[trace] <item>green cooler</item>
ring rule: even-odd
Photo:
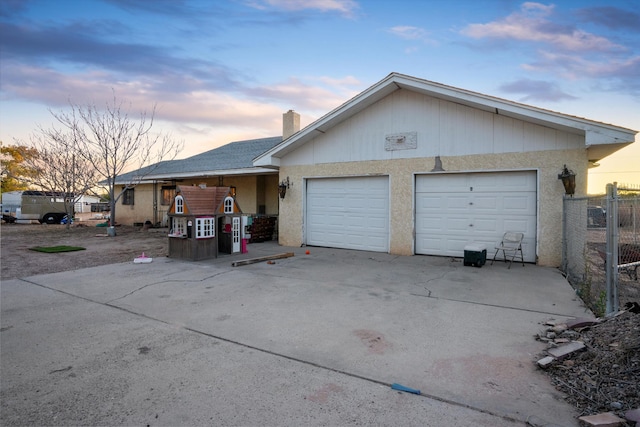
[[[487,249],[485,244],[474,243],[464,246],[464,266],[469,266],[482,267],[486,262]]]

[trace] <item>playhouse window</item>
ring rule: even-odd
[[[207,238],[211,238],[215,237],[215,218],[211,217],[204,217],[202,218],[196,218],[196,238],[199,239]]]
[[[227,214],[233,213],[233,198],[231,197],[226,197],[224,201],[224,213]]]
[[[179,195],[175,197],[175,213],[178,214],[183,214],[184,212],[184,201],[182,196]]]
[[[183,237],[187,235],[187,218],[178,218],[174,217],[172,220],[172,225],[171,230],[169,236],[172,237]]]

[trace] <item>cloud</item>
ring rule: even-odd
[[[352,76],[347,76],[340,78],[334,78],[326,76],[323,76],[316,79],[326,85],[334,87],[339,87],[358,86],[362,84],[356,77]]]
[[[424,29],[416,27],[410,26],[396,26],[388,29],[388,32],[394,35],[404,39],[411,40],[421,40],[426,38],[427,33]]]
[[[551,101],[555,102],[565,100],[572,100],[578,98],[566,93],[559,88],[557,84],[551,82],[538,80],[526,79],[521,79],[519,80],[501,85],[499,89],[506,93],[525,94],[527,95],[520,99],[524,102],[535,101]]]
[[[554,78],[559,77],[572,80],[585,79],[598,80],[593,83],[603,88],[634,94],[640,93],[638,49],[632,32],[627,32],[614,43],[609,38],[586,31],[569,22],[565,22],[570,16],[557,12],[554,5],[545,5],[540,3],[528,2],[522,4],[519,10],[507,16],[488,23],[471,24],[462,30],[462,34],[472,38],[502,43],[502,47],[510,45],[518,49],[519,55],[533,55],[534,59],[520,66],[529,71],[552,74]],[[638,18],[637,13],[630,12],[627,18],[623,16],[626,11],[612,7],[580,9],[577,13],[582,20],[606,26],[615,25],[613,20],[620,19],[623,25],[635,25]],[[556,97],[563,98],[563,94],[548,88],[549,99]],[[626,45],[618,44],[626,41]]]
[[[636,32],[640,32],[640,13],[634,11],[611,6],[595,7],[579,9],[575,15],[583,22],[593,23],[604,26],[613,30],[620,30]]]
[[[119,23],[111,21],[96,21],[98,22],[74,23],[59,27],[32,27],[1,22],[0,25],[0,46],[3,52],[4,62],[12,61],[37,66],[81,69],[87,71],[99,69],[112,72],[116,81],[127,79],[139,79],[164,85],[166,81],[171,81],[173,92],[207,89],[230,89],[238,86],[236,79],[242,77],[239,73],[213,61],[179,57],[180,49],[145,44],[110,41],[100,37],[111,34],[128,32]],[[1,67],[9,72],[7,64],[3,63]],[[14,76],[21,81],[19,75]]]
[[[537,71],[554,71],[565,78],[577,80],[586,78],[599,79],[601,87],[608,80],[609,90],[618,90],[632,94],[640,95],[640,79],[636,76],[640,75],[640,55],[622,59],[610,58],[606,60],[588,58],[574,55],[545,51],[540,51],[538,60],[523,66],[526,70]]]
[[[429,38],[429,33],[423,28],[405,25],[399,25],[387,29],[387,32],[395,36],[405,40],[420,42],[432,45],[437,44]],[[415,46],[405,48],[405,53],[413,53],[419,50],[419,48]]]
[[[262,10],[277,9],[287,11],[318,10],[322,12],[337,12],[345,16],[351,17],[359,7],[357,2],[352,0],[252,0],[245,3],[251,7]]]
[[[283,105],[287,105],[296,110],[306,110],[318,114],[322,114],[335,108],[358,93],[353,87],[358,82],[352,77],[338,79],[323,77],[312,79],[312,83],[307,83],[298,77],[291,77],[285,81],[267,86],[253,87],[245,89],[248,96],[264,98],[266,102],[277,103]]]
[[[516,40],[543,43],[564,51],[609,51],[622,49],[622,46],[616,44],[603,37],[578,29],[570,25],[560,25],[553,22],[549,19],[553,14],[555,6],[551,5],[547,6],[539,3],[527,2],[522,5],[519,12],[515,12],[502,19],[484,24],[471,24],[462,30],[461,34],[477,39]]]
[[[295,109],[309,121],[340,105],[358,93],[359,81],[351,76],[337,78],[325,76],[300,78],[292,77],[272,85],[234,87],[232,91],[213,90],[195,82],[192,87],[200,88],[188,91],[175,91],[171,80],[158,81],[142,78],[122,80],[109,71],[84,71],[75,73],[61,72],[49,68],[10,62],[3,71],[2,100],[19,99],[47,105],[53,112],[69,110],[69,101],[75,104],[84,105],[93,104],[100,107],[111,101],[114,92],[117,99],[131,105],[131,115],[150,110],[156,105],[156,119],[177,129],[179,134],[192,133],[214,135],[222,129],[235,129],[236,134],[248,137],[277,135],[280,131],[282,113],[289,109]]]

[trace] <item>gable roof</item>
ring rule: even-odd
[[[143,182],[149,182],[155,180],[166,180],[180,178],[243,174],[274,173],[273,169],[254,167],[253,159],[276,145],[282,141],[282,136],[239,141],[233,142],[211,150],[180,160],[165,161],[117,176],[116,184],[126,184],[134,180],[136,176],[144,176]]]
[[[325,133],[337,125],[369,107],[397,90],[403,89],[501,115],[580,135],[585,135],[585,148],[589,148],[589,160],[598,160],[633,142],[637,131],[564,114],[527,105],[442,84],[397,73],[391,73],[385,78],[311,124],[276,146],[257,157],[254,162],[254,166],[271,167],[279,167],[281,158],[317,136]]]
[[[217,213],[220,207],[223,203],[226,197],[230,195],[230,187],[213,187],[187,186],[178,186],[177,191],[183,198],[186,209],[185,210],[186,215],[211,215]],[[175,198],[170,207],[169,211],[174,213]]]

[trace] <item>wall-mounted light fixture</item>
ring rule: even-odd
[[[287,180],[282,180],[278,186],[279,196],[282,199],[284,199],[286,194],[287,189],[290,187],[290,183],[288,175],[286,179]]]
[[[575,180],[576,174],[571,170],[569,170],[565,164],[563,167],[562,173],[558,175],[558,179],[562,181],[566,194],[572,197],[575,192],[576,184]]]

